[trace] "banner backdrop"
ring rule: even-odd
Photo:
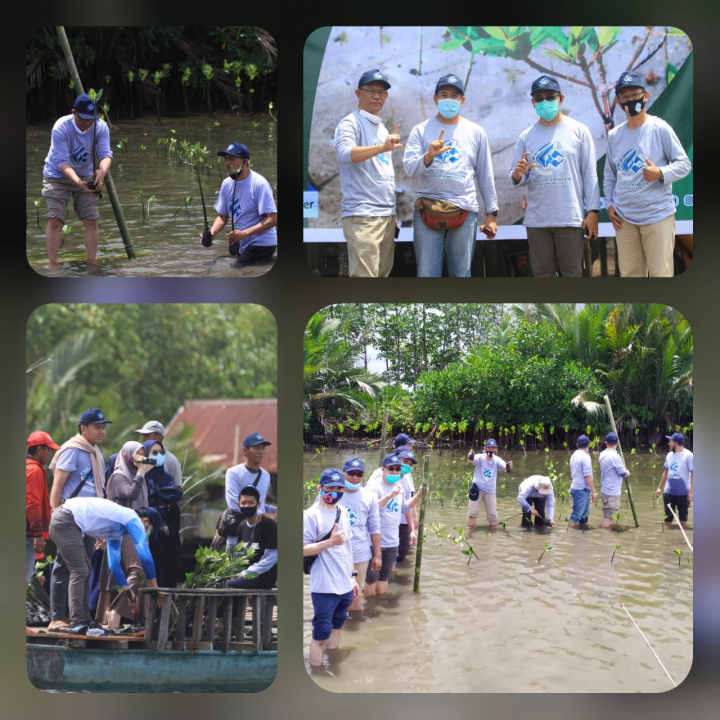
[[[693,161],[692,44],[681,30],[663,27],[524,27],[325,27],[312,33],[306,42],[304,57],[304,144],[305,170],[304,204],[305,242],[342,242],[339,173],[333,145],[335,126],[358,105],[354,93],[360,74],[376,67],[386,74],[392,87],[380,117],[391,131],[400,123],[401,141],[405,142],[413,126],[436,114],[433,96],[437,79],[452,72],[464,80],[466,101],[460,114],[484,127],[489,139],[499,206],[497,239],[525,237],[524,228],[519,228],[524,214],[523,189],[513,187],[509,179],[514,148],[519,134],[537,120],[529,95],[533,80],[544,74],[556,77],[565,96],[562,111],[588,126],[594,139],[601,187],[608,131],[625,121],[625,115],[615,102],[614,83],[622,72],[630,68],[643,75],[649,91],[648,112],[666,120],[673,128]],[[402,163],[402,150],[391,154],[395,170],[398,218],[402,228],[400,240],[412,240],[412,210],[415,197],[415,180],[406,176]],[[692,233],[692,174],[673,185],[680,233]],[[600,216],[601,236],[615,235],[604,210]]]

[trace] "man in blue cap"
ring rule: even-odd
[[[601,525],[602,529],[611,529],[613,520],[613,515],[618,513],[620,505],[623,479],[630,474],[617,450],[619,439],[616,433],[611,432],[606,435],[605,441],[606,449],[600,455],[598,460],[601,474],[601,498],[603,506],[603,520]]]
[[[665,509],[665,523],[671,524],[674,516],[667,506],[671,506],[677,515],[683,528],[687,526],[688,510],[693,498],[693,453],[684,447],[685,441],[683,433],[675,432],[670,436],[666,436],[669,442],[670,451],[666,457],[664,465],[664,470],[658,487],[654,496],[659,497],[663,492],[663,505]]]
[[[477,196],[476,182],[482,196],[485,218],[480,228],[491,239],[497,232],[497,201],[489,143],[484,128],[459,115],[465,100],[463,84],[458,75],[448,74],[438,80],[433,98],[438,114],[413,128],[408,139],[403,161],[407,175],[418,177],[416,191],[417,197],[413,220],[414,244],[418,277],[441,277],[445,258],[449,277],[470,277],[472,261],[475,249],[480,207]]]
[[[675,132],[663,119],[648,114],[645,108],[649,99],[644,80],[638,72],[625,71],[615,83],[616,99],[628,120],[609,132],[604,177],[604,195],[609,217],[616,231],[619,267],[622,277],[672,277],[674,273],[673,256],[675,240],[675,204],[671,183],[687,176],[691,169],[691,163]]]
[[[472,448],[468,454],[468,462],[475,466],[472,483],[470,489],[469,496],[467,526],[473,528],[476,524],[481,504],[485,504],[485,510],[490,529],[494,530],[498,525],[496,486],[498,469],[510,473],[513,466],[512,461],[505,461],[496,454],[498,447],[497,441],[491,438],[485,442],[483,454],[475,454]]]
[[[277,211],[271,186],[266,179],[249,168],[250,151],[243,143],[230,143],[226,149],[220,151],[216,154],[224,159],[228,176],[223,182],[214,207],[218,214],[211,228],[211,237],[215,237],[231,218],[233,229],[226,234],[230,255],[237,257],[236,264],[240,266],[267,261],[273,257],[277,244]]]
[[[50,469],[53,474],[53,481],[50,494],[50,505],[53,513],[64,503],[71,498],[79,497],[88,498],[103,498],[105,470],[103,457],[99,447],[105,437],[106,425],[111,423],[98,408],[90,408],[82,413],[78,422],[78,434],[63,444],[55,455],[50,465]],[[51,622],[49,630],[64,625],[68,620],[68,608],[67,601],[68,593],[69,571],[60,552],[54,561],[51,582]],[[95,542],[92,537],[86,536],[84,540],[86,553],[89,559],[92,554]]]
[[[590,439],[585,435],[580,435],[577,440],[577,448],[570,459],[570,467],[571,479],[570,493],[573,499],[573,508],[571,513],[569,527],[575,527],[588,524],[590,502],[595,502],[596,496],[593,481],[592,461],[589,454],[590,448]]]
[[[389,133],[379,116],[391,87],[384,73],[376,68],[361,74],[355,94],[358,100],[358,107],[341,120],[335,131],[334,144],[339,166],[342,199],[340,203],[344,237],[347,244],[350,277],[388,277],[393,266],[396,223],[395,177],[391,152],[401,147],[398,124],[393,133]]]
[[[58,118],[52,129],[50,150],[45,160],[42,194],[46,201],[47,211],[46,241],[49,263],[57,263],[62,227],[66,224],[68,203],[72,197],[75,212],[84,225],[84,239],[88,264],[96,263],[99,234],[98,221],[99,217],[98,200],[104,179],[111,166],[113,154],[111,150],[108,124],[98,118],[94,101],[85,93],[76,98],[71,114]],[[96,138],[99,165],[95,173],[93,187],[88,186],[93,179],[93,168],[94,138]]]
[[[338,649],[340,641],[340,631],[346,619],[349,606],[359,593],[353,561],[352,545],[348,541],[352,535],[349,514],[345,507],[339,506],[345,487],[342,471],[335,468],[328,468],[321,473],[317,488],[319,495],[318,501],[304,512],[303,525],[303,558],[314,558],[308,571],[307,565],[304,570],[310,574],[310,590],[314,609],[312,636],[309,654],[310,665],[321,666],[324,650]]]
[[[510,174],[512,186],[526,188],[527,207],[524,219],[528,237],[533,277],[554,277],[558,264],[561,277],[581,277],[583,255],[585,244],[583,232],[591,239],[597,238],[600,202],[594,143],[589,128],[560,111],[564,98],[559,83],[554,77],[543,75],[534,81],[531,88],[532,103],[539,120],[521,133],[516,144]]]

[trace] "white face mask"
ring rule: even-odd
[[[377,125],[381,123],[381,118],[378,116],[361,109],[358,109],[358,113],[373,123]]]

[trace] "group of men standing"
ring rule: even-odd
[[[470,277],[478,227],[489,239],[496,236],[498,207],[489,142],[483,128],[460,114],[465,101],[464,86],[458,75],[448,74],[438,79],[433,97],[437,114],[412,128],[402,158],[407,175],[418,178],[413,222],[414,244],[418,277],[441,277],[444,260],[450,277]],[[513,187],[525,188],[527,205],[525,217],[533,276],[552,277],[558,268],[562,277],[581,277],[585,237],[596,239],[601,203],[594,144],[589,128],[561,111],[565,97],[556,78],[544,74],[533,81],[530,96],[538,120],[518,136],[509,177]],[[649,94],[642,75],[628,70],[615,83],[616,98],[628,121],[610,131],[604,178],[605,205],[616,232],[621,276],[672,276],[675,225],[672,183],[690,173],[691,164],[675,133],[666,122],[645,112]],[[384,73],[375,68],[362,73],[355,91],[359,107],[340,121],[335,132],[335,148],[340,170],[342,225],[347,244],[350,277],[388,277],[393,266],[394,242],[398,232],[392,152],[403,148],[400,124],[390,134],[379,116],[392,87]],[[485,215],[481,224],[477,188],[482,198]]]

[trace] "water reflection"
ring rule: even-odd
[[[636,530],[626,498],[621,504],[620,517],[613,531],[601,530],[602,504],[591,505],[589,525],[584,530],[567,528],[570,504],[557,503],[556,528],[521,529],[516,498],[519,482],[531,474],[544,473],[545,454],[514,455],[514,472],[498,478],[498,514],[507,526],[489,534],[483,511],[469,542],[476,554],[469,563],[458,546],[427,531],[429,523],[440,523],[455,536],[467,517],[467,500],[456,494],[466,467],[464,452],[432,454],[430,469],[442,483],[442,504],[434,496],[427,507],[420,595],[413,594],[414,552],[399,566],[387,597],[366,599],[360,618],[351,618],[343,629],[341,649],[330,654],[323,668],[311,671],[312,678],[325,689],[338,692],[663,692],[672,686],[620,605],[623,601],[678,685],[689,671],[692,660],[692,557],[678,528],[664,528],[661,506],[652,497],[662,470],[662,459],[649,455],[628,457],[640,527]],[[347,453],[363,457],[370,473],[378,463],[378,453],[326,451],[305,457],[304,481],[315,478],[323,468],[338,464]],[[310,640],[312,607],[306,587],[304,611],[305,646]],[[569,481],[568,453],[554,452],[549,457]],[[675,548],[688,553],[690,564],[683,555],[679,568]],[[692,505],[687,534],[692,544]],[[597,479],[597,456],[592,455]]]

